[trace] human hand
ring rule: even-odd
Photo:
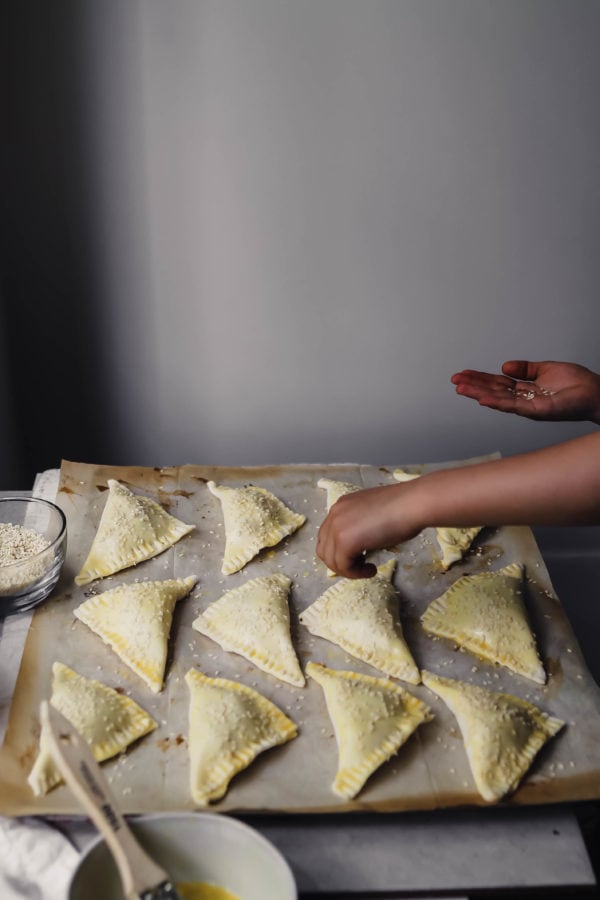
[[[350,578],[371,577],[376,574],[376,566],[365,561],[365,552],[389,547],[415,536],[422,528],[409,516],[409,505],[405,500],[414,490],[415,481],[362,490],[344,495],[332,506],[319,531],[316,552],[328,568],[340,575]]]
[[[600,425],[600,375],[578,364],[551,361],[533,362],[521,360],[514,360],[503,363],[501,376],[467,369],[452,376],[451,380],[459,394],[476,400],[483,406],[538,420],[592,421]]]

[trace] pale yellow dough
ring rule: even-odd
[[[397,468],[392,473],[395,479],[400,482],[405,482],[413,480],[420,477],[421,473],[412,473],[408,472],[401,468]]]
[[[429,707],[400,686],[386,679],[365,675],[350,671],[333,670],[322,665],[309,662],[306,669],[308,674],[320,684],[324,691],[328,712],[334,727],[338,748],[338,770],[332,786],[333,792],[344,799],[352,799],[358,794],[369,777],[402,746],[419,726],[434,717]]]
[[[288,596],[292,580],[283,574],[276,574],[255,578],[228,592],[209,606],[192,624],[193,628],[217,642],[223,649],[240,654],[264,671],[295,686],[302,686],[306,683],[291,641]]]
[[[209,481],[207,486],[213,494],[220,499],[224,516],[226,542],[222,566],[222,574],[232,574],[240,570],[264,548],[275,546],[286,537],[294,533],[307,520],[304,515],[295,513],[269,491],[263,488],[250,485],[240,488],[232,488]]]
[[[470,548],[474,540],[481,531],[483,526],[477,526],[473,527],[436,527],[436,537],[440,548],[441,556],[440,560],[442,569],[446,571],[456,562],[460,561],[466,554]]]
[[[297,726],[273,703],[256,691],[240,683],[221,678],[210,678],[196,669],[190,669],[185,677],[190,690],[189,741],[191,795],[196,804],[204,806],[223,797],[233,777],[248,766],[261,752],[297,737]]]
[[[392,580],[396,565],[395,558],[378,567],[375,577],[362,579],[342,579],[331,587],[299,616],[300,622],[313,634],[335,643],[357,658],[390,675],[415,684],[420,682],[419,671],[404,638],[398,614],[398,598]]]
[[[452,640],[462,647],[490,662],[499,664],[540,684],[546,682],[546,673],[538,654],[534,637],[529,625],[523,599],[524,567],[515,562],[497,571],[462,576],[443,594],[432,602],[421,617],[423,628],[430,634]]]
[[[317,486],[326,490],[326,503],[328,511],[340,497],[362,490],[362,486],[347,482],[323,477],[317,481]]]
[[[101,762],[123,751],[132,743],[156,728],[156,722],[136,703],[128,697],[98,681],[84,677],[60,662],[54,662],[52,669],[52,693],[49,702],[62,713],[89,744],[97,761]],[[39,753],[28,779],[35,796],[41,796],[63,781],[48,748],[45,732],[42,728]]]
[[[175,603],[189,594],[197,581],[193,576],[183,579],[141,582],[123,585],[91,597],[74,610],[74,615],[105,641],[134,672],[143,679],[153,692],[157,693],[162,689],[168,649],[168,643]]]
[[[486,801],[495,802],[515,790],[529,769],[535,756],[546,742],[562,729],[564,722],[550,716],[531,703],[509,694],[491,691],[481,687],[445,678],[423,671],[423,683],[443,700],[455,716],[459,724],[470,766],[478,791]]]
[[[445,572],[456,562],[461,560],[468,551],[475,538],[484,526],[474,526],[470,527],[436,527],[435,532],[440,551],[440,565]],[[393,471],[394,478],[400,482],[410,481],[421,476],[417,473],[409,473],[400,468]]]
[[[78,585],[85,585],[98,578],[105,577],[160,554],[194,529],[194,525],[188,525],[169,514],[154,500],[134,493],[114,479],[108,479],[109,494],[89,554],[75,580]]]

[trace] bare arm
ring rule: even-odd
[[[319,531],[317,553],[329,568],[347,577],[368,577],[374,574],[375,566],[364,562],[363,552],[388,547],[411,538],[428,526],[456,526],[518,524],[600,524],[600,431],[543,449],[481,464],[433,472],[413,481],[347,494],[334,504]]]

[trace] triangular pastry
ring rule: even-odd
[[[114,479],[108,479],[109,494],[89,554],[75,580],[78,585],[85,585],[98,578],[107,576],[160,554],[194,529],[194,525],[188,525],[169,514],[154,500],[134,493]]]
[[[264,671],[295,686],[303,686],[305,682],[290,636],[290,619],[288,601],[291,579],[284,574],[277,573],[266,576],[255,578],[228,592],[210,605],[192,624],[193,628],[217,642],[225,650],[240,654]]]
[[[52,691],[50,703],[65,716],[89,744],[96,760],[101,762],[123,751],[132,743],[156,728],[156,722],[136,703],[128,697],[98,681],[84,677],[60,662],[55,662],[52,667]],[[40,751],[29,776],[28,781],[35,795],[42,796],[63,780],[48,748],[43,728],[40,739]]]
[[[331,789],[340,797],[350,799],[356,796],[372,773],[399,750],[420,724],[433,718],[433,714],[427,705],[404,689],[391,681],[350,671],[337,671],[309,661],[306,672],[319,683],[323,689],[329,715],[334,727],[338,748],[338,770]]]
[[[516,789],[543,745],[563,727],[563,722],[547,714],[531,703],[509,694],[491,691],[481,687],[441,677],[423,670],[423,683],[443,700],[458,720],[470,766],[478,791],[485,800],[495,802]]]
[[[482,530],[483,526],[476,526],[472,527],[438,527],[435,529],[437,541],[439,545],[441,555],[440,559],[441,567],[445,572],[456,562],[460,561],[466,554],[470,548],[474,540]]]
[[[441,567],[445,572],[456,562],[462,559],[484,526],[474,526],[470,527],[435,527],[435,534],[440,550],[440,561]],[[421,476],[417,473],[409,473],[402,469],[394,469],[393,475],[396,480],[400,482],[410,481]]]
[[[497,571],[462,576],[443,594],[432,602],[421,617],[423,628],[430,634],[452,640],[462,647],[490,662],[499,664],[540,684],[546,683],[546,673],[537,651],[534,637],[529,625],[523,599],[523,565],[513,563]]]
[[[162,689],[168,648],[168,642],[175,603],[189,593],[197,581],[193,576],[183,579],[173,579],[162,581],[139,582],[120,586],[91,597],[73,610],[73,614],[104,640],[136,674],[140,676],[155,693]]]
[[[393,476],[397,481],[402,482],[410,481],[420,477],[420,473],[410,473],[405,470],[400,468],[396,468],[393,472]]]
[[[326,490],[326,507],[328,512],[341,496],[344,496],[347,494],[357,492],[363,489],[362,487],[352,483],[332,479],[324,477],[318,480],[317,485],[318,487]],[[334,570],[327,568],[327,574],[332,577],[336,575]]]
[[[404,638],[398,615],[398,597],[392,583],[392,578],[396,564],[395,558],[378,567],[376,575],[371,578],[359,579],[342,579],[331,587],[299,616],[300,622],[313,634],[335,643],[355,657],[390,675],[415,684],[420,682],[419,671]]]
[[[361,486],[347,482],[323,477],[316,482],[318,487],[326,490],[326,503],[328,511],[340,497],[350,493],[354,493],[363,489]]]
[[[212,481],[208,481],[208,488],[221,502],[225,526],[226,540],[222,569],[223,574],[231,574],[240,570],[263,549],[274,546],[297,530],[307,520],[304,515],[295,513],[269,491],[260,487],[248,485],[238,489],[216,484]]]
[[[201,807],[223,797],[232,778],[251,763],[261,752],[297,737],[297,726],[273,703],[256,691],[240,683],[222,678],[210,678],[196,669],[190,669],[185,676],[190,692],[189,733],[190,779],[192,799]]]

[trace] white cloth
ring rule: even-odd
[[[79,860],[79,853],[61,832],[39,819],[31,817],[15,818],[0,817],[0,900],[66,900],[69,882]]]

